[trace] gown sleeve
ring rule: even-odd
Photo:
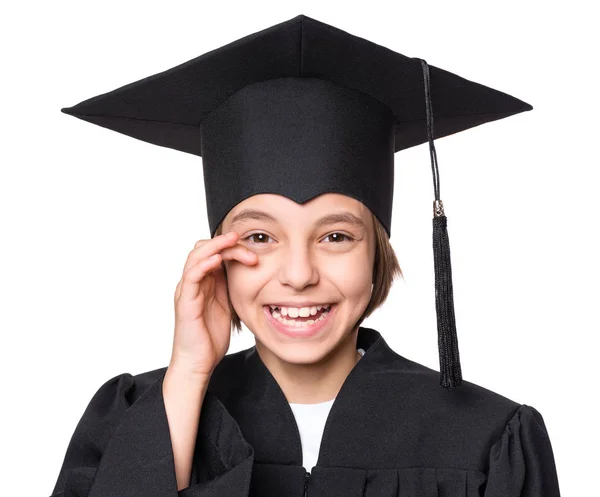
[[[523,403],[508,422],[500,438],[491,446],[489,461],[489,470],[486,488],[485,497],[560,497],[559,486],[552,446],[542,415],[534,408]]]
[[[169,429],[162,391],[165,369],[157,379],[145,373],[134,377],[127,372],[109,380],[98,389],[87,406],[72,435],[51,497],[247,497],[249,489],[254,455],[252,446],[245,440],[237,423],[218,398],[208,391],[204,399],[200,418],[190,486],[178,491]]]

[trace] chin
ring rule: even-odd
[[[260,333],[254,337],[273,355],[283,362],[296,365],[306,365],[318,363],[328,356],[344,338],[339,329],[335,320],[332,320],[322,332],[310,337],[305,338],[297,337],[291,337],[278,331],[272,327],[270,323],[263,322],[259,328]]]
[[[315,344],[298,344],[293,343],[289,344],[275,344],[272,348],[269,343],[263,345],[268,348],[270,353],[277,357],[281,361],[289,364],[300,365],[307,365],[314,364],[320,361],[325,354],[323,349]]]

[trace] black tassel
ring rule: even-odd
[[[434,260],[436,305],[440,367],[440,386],[447,388],[458,386],[462,383],[462,376],[455,322],[451,264],[449,241],[447,230],[447,219],[443,212],[443,205],[441,209],[442,214],[433,218],[433,244]]]
[[[425,87],[427,126],[428,137],[432,167],[435,194],[433,226],[433,241],[436,307],[440,369],[440,386],[447,388],[453,388],[462,384],[462,377],[455,321],[450,250],[447,229],[447,219],[444,213],[443,203],[440,199],[439,186],[439,175],[434,141],[432,106],[430,92],[430,86],[429,65],[422,59],[418,59],[421,63],[423,71]]]

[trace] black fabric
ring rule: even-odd
[[[316,466],[307,471],[302,466],[301,438],[289,403],[254,347],[225,356],[214,372],[202,408],[190,487],[177,492],[172,451],[161,389],[166,367],[138,375],[122,374],[105,383],[95,394],[75,430],[52,495],[64,497],[247,497],[303,497],[337,497],[560,497],[558,480],[550,439],[541,414],[531,406],[518,403],[466,380],[460,389],[439,389],[437,372],[395,353],[376,330],[360,327],[357,345],[366,351],[345,380],[329,413]]]
[[[393,134],[393,152],[408,148],[427,141],[421,62],[306,16],[299,16],[247,36],[174,67],[61,110],[79,118],[147,142],[198,155],[208,152],[203,162],[207,185],[206,199],[211,235],[231,207],[253,193],[279,193],[304,201],[331,190],[363,200],[391,235],[392,183],[389,132]],[[468,80],[430,65],[431,93],[435,108],[435,139],[531,109],[531,105],[505,93]],[[296,90],[295,101],[287,97],[265,102],[266,92],[278,87],[277,79],[289,84],[288,90]],[[302,106],[314,93],[313,85],[291,81],[317,78],[329,83],[330,92],[322,92],[319,100]],[[283,178],[292,171],[306,180],[290,186]],[[381,107],[388,107],[394,121],[390,130]],[[354,97],[345,100],[331,97],[334,91]],[[202,131],[213,113],[217,114],[210,130]],[[341,117],[349,117],[346,128],[338,129]],[[326,181],[308,181],[315,176],[322,177],[326,170]],[[235,117],[248,117],[248,121],[236,123]],[[237,92],[252,85],[256,91]],[[259,183],[254,181],[256,174],[264,179]],[[316,115],[309,133],[307,125]],[[362,197],[367,191],[380,192]],[[365,127],[361,134],[360,119]],[[361,176],[359,168],[367,169]],[[368,171],[382,167],[382,171]],[[233,123],[236,133],[229,128]]]
[[[369,207],[388,230],[391,223],[389,207],[392,203],[394,179],[394,116],[389,108],[367,95],[318,78],[279,78],[247,86],[232,96],[206,118],[202,127],[204,178],[206,196],[211,199],[207,210],[212,235],[229,210],[245,198],[258,193],[276,191],[300,204],[324,192],[338,192],[356,199]]]
[[[446,216],[433,217],[433,241],[435,284],[436,307],[438,338],[438,346],[440,366],[440,386],[447,388],[453,388],[462,385],[462,372],[455,319],[450,250]]]

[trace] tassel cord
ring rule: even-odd
[[[440,185],[438,164],[434,141],[433,112],[431,98],[429,66],[423,59],[419,59],[422,65],[425,86],[427,130],[432,169],[435,200],[434,205],[433,232],[433,242],[436,300],[436,306],[439,356],[440,360],[440,387],[451,388],[461,385],[462,381],[462,374],[460,362],[454,312],[453,294],[449,240],[447,232],[447,219],[444,213],[443,203],[440,198]]]

